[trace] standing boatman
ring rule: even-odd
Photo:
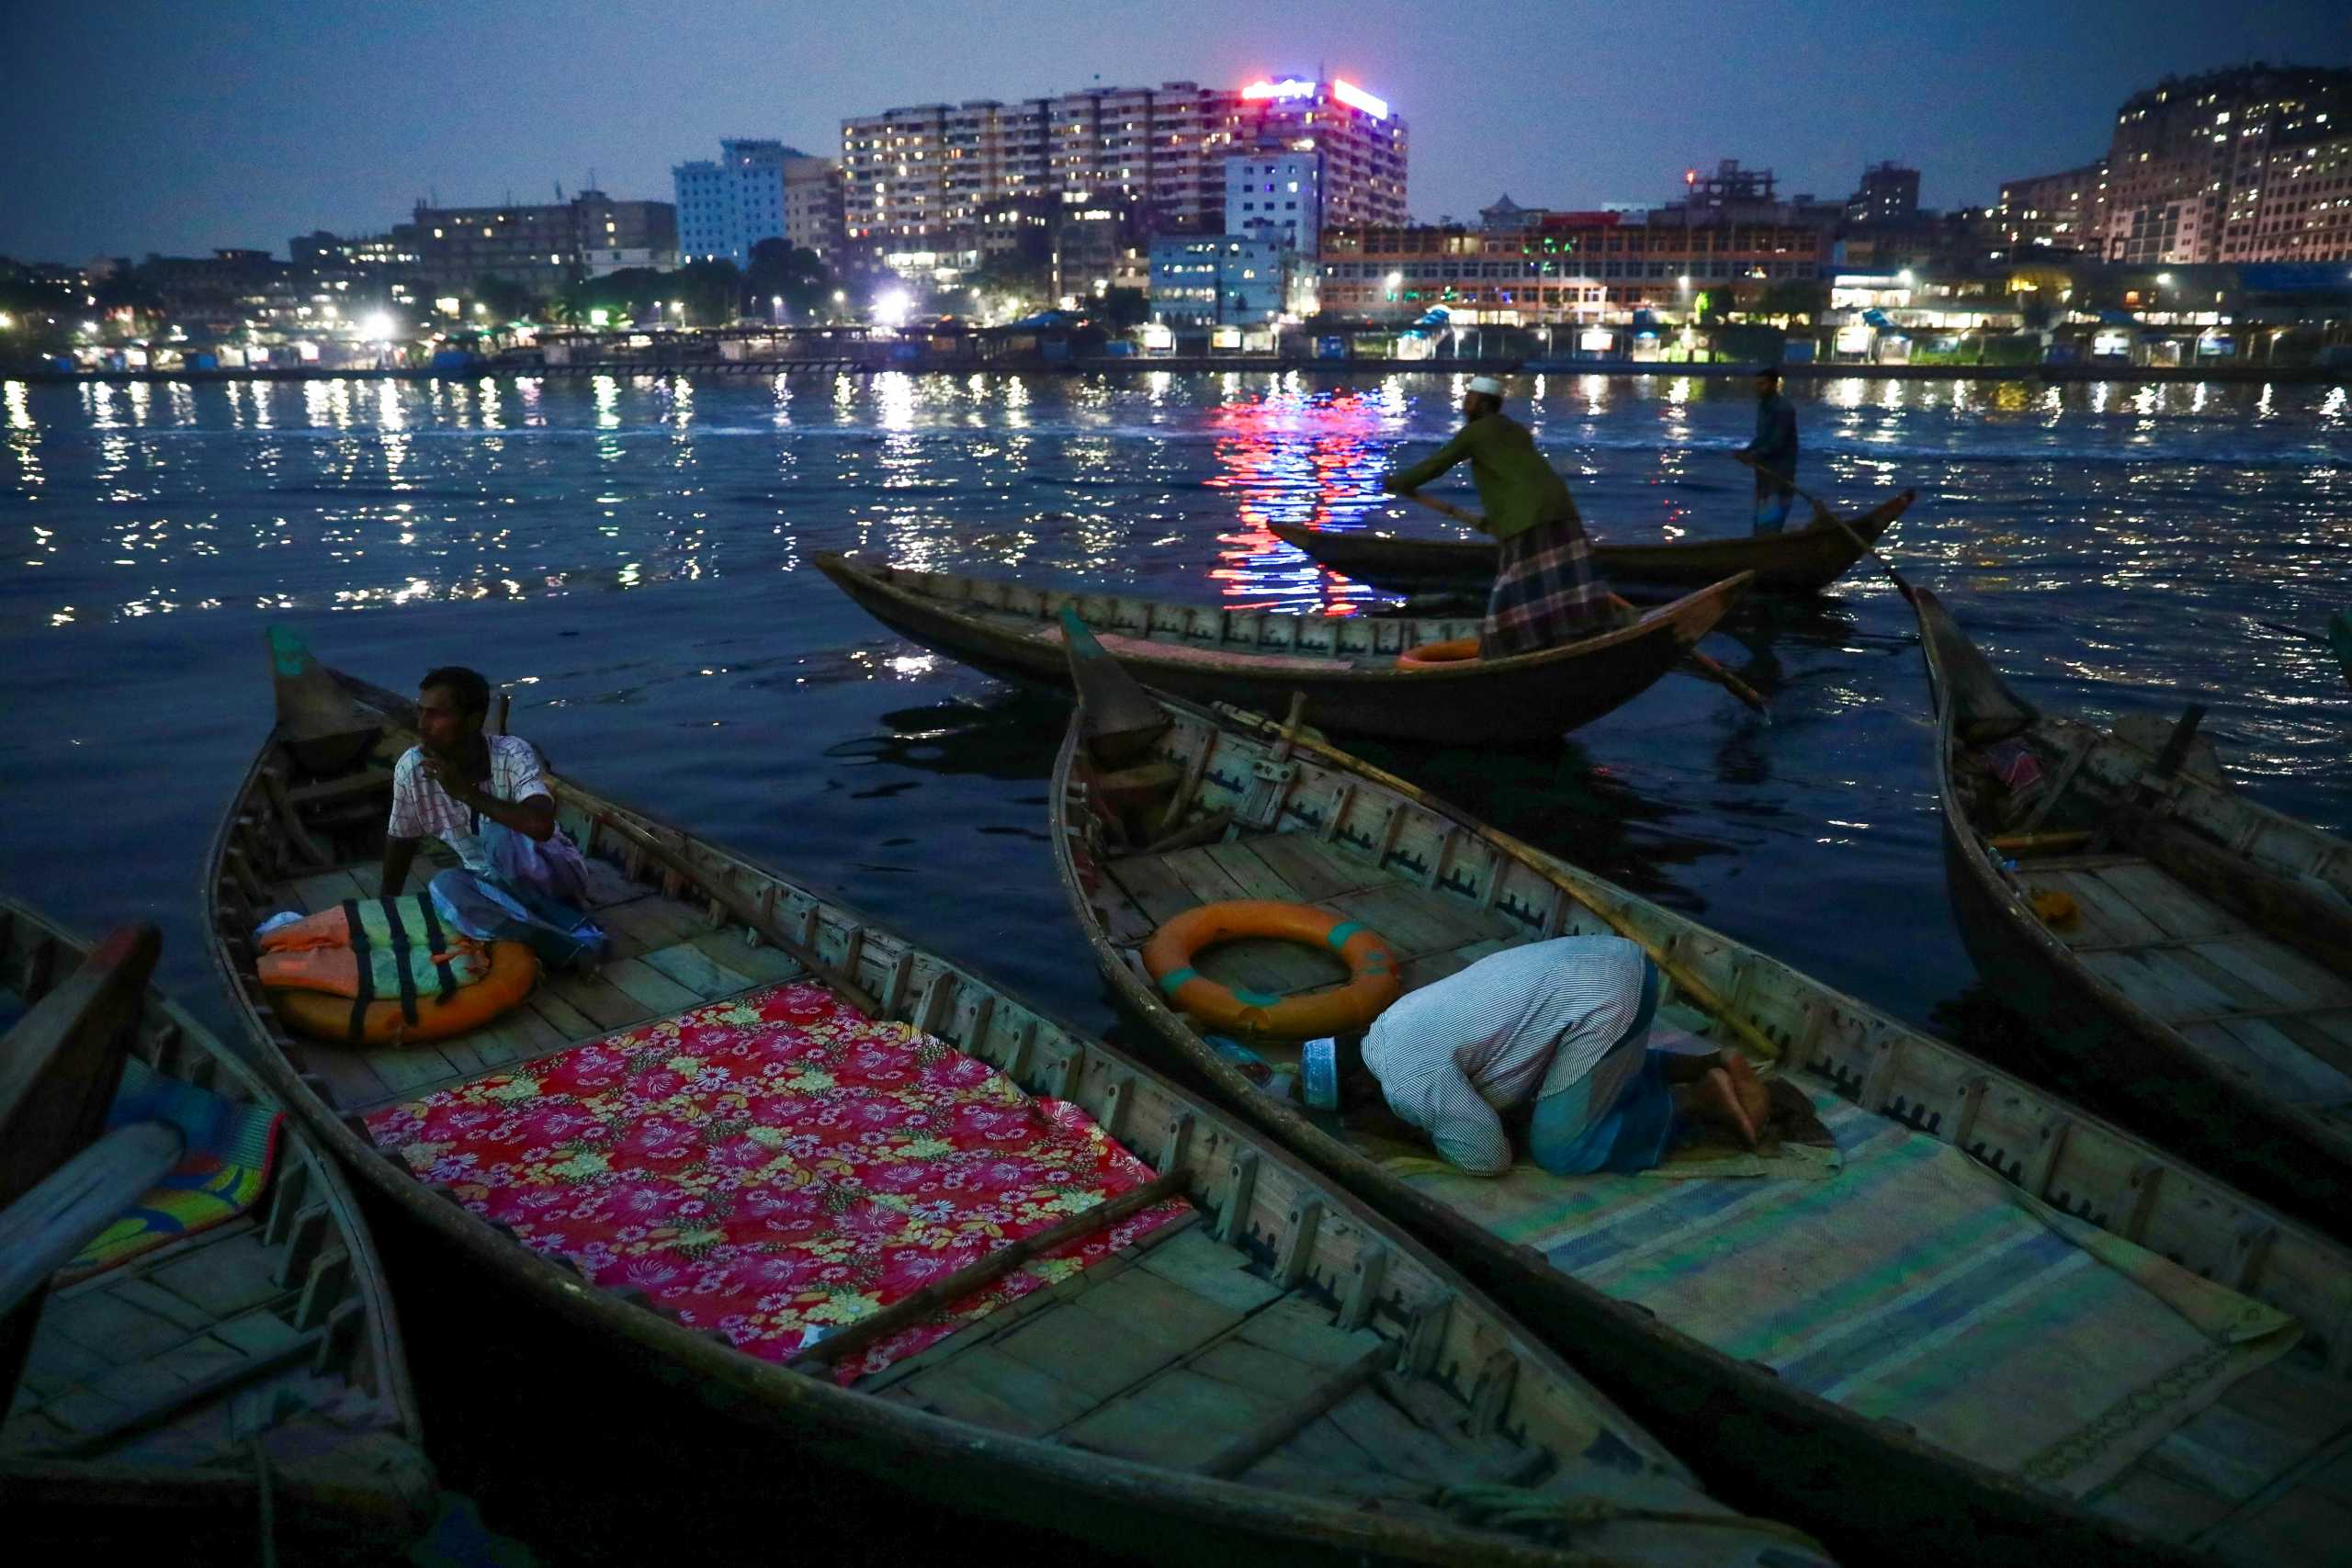
[[[1476,524],[1498,541],[1498,569],[1480,632],[1480,657],[1496,658],[1541,651],[1614,625],[1608,588],[1592,577],[1589,542],[1565,481],[1542,457],[1526,428],[1504,414],[1501,381],[1483,375],[1470,379],[1462,405],[1465,423],[1455,435],[1429,458],[1386,475],[1381,484],[1389,494],[1408,495],[1464,460],[1470,461],[1485,514]]]
[[[1781,374],[1777,367],[1767,367],[1758,372],[1753,381],[1758,400],[1755,438],[1734,455],[1737,460],[1756,470],[1753,533],[1761,536],[1782,532],[1794,497],[1794,480],[1800,451],[1794,407],[1781,391]]]

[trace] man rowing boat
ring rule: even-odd
[[[1533,652],[1565,644],[1614,624],[1609,591],[1592,576],[1589,544],[1566,482],[1541,455],[1527,429],[1503,413],[1502,384],[1492,377],[1472,378],[1462,403],[1465,423],[1455,435],[1430,457],[1385,476],[1382,487],[1390,493],[1408,496],[1464,460],[1470,461],[1485,514],[1476,524],[1498,541],[1498,568],[1480,634],[1480,657],[1494,658]]]
[[[429,671],[420,683],[416,726],[419,740],[395,764],[380,890],[389,898],[403,891],[421,838],[436,837],[458,856],[462,866],[435,875],[429,889],[443,916],[472,937],[526,942],[552,967],[594,963],[604,945],[603,934],[575,904],[586,901],[585,869],[580,853],[557,829],[554,801],[534,746],[518,737],[484,735],[490,696],[487,680],[470,669],[452,666]]]
[[[1755,470],[1754,535],[1777,535],[1784,529],[1795,493],[1794,479],[1800,453],[1796,419],[1792,402],[1781,392],[1781,375],[1777,367],[1768,367],[1758,371],[1753,380],[1758,398],[1758,419],[1754,439],[1734,454],[1736,459]]]
[[[1397,1116],[1428,1133],[1440,1155],[1471,1175],[1501,1175],[1515,1163],[1508,1122],[1523,1125],[1529,1157],[1554,1175],[1639,1171],[1658,1165],[1678,1141],[1702,1123],[1720,1127],[1753,1148],[1770,1109],[1764,1087],[1736,1051],[1695,1053],[1653,1048],[1651,1037],[1659,988],[1658,972],[1639,945],[1618,936],[1564,937],[1491,953],[1452,976],[1412,991],[1384,1011],[1358,1041],[1309,1041],[1303,1055],[1307,1104],[1326,1111],[1378,1094]]]

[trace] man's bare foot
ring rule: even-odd
[[[1690,1089],[1691,1111],[1703,1119],[1726,1126],[1736,1133],[1751,1150],[1758,1143],[1757,1124],[1743,1103],[1731,1074],[1723,1067],[1712,1068]]]
[[[1753,1127],[1760,1132],[1770,1121],[1770,1102],[1769,1091],[1747,1058],[1738,1052],[1727,1050],[1722,1053],[1723,1065],[1731,1080],[1735,1091]]]

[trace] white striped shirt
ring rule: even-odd
[[[1535,1096],[1557,1055],[1567,1084],[1585,1075],[1623,1034],[1639,1010],[1645,976],[1643,948],[1616,936],[1585,936],[1527,944],[1489,954],[1453,976],[1410,992],[1381,1014],[1368,1030],[1362,1050],[1363,1064],[1380,1079],[1387,1103],[1399,1117],[1429,1132],[1440,1154],[1472,1175],[1498,1175],[1510,1168],[1514,1158],[1498,1113]]]
[[[492,869],[476,815],[458,804],[444,788],[426,780],[422,772],[423,747],[412,746],[395,763],[393,781],[393,798],[387,827],[388,837],[402,839],[438,838],[454,852],[468,869],[483,873]],[[492,772],[484,792],[497,801],[516,802],[537,795],[550,795],[535,747],[517,736],[487,737]]]

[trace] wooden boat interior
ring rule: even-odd
[[[245,1536],[270,1506],[331,1510],[343,1540],[402,1540],[420,1523],[432,1491],[408,1376],[376,1254],[339,1170],[290,1117],[280,1122],[272,1181],[256,1207],[48,1292],[0,1438],[0,1498],[62,1518],[86,1510],[136,1517],[186,1510],[236,1515]],[[277,1103],[255,1075],[178,1008],[149,990],[141,1004],[130,1052],[153,1070],[237,1103]],[[0,898],[0,991],[28,1008],[67,980],[86,951],[24,906]]]
[[[2074,720],[2044,717],[2013,742],[2034,757],[2041,783],[2012,792],[1987,764],[1981,750],[1954,739],[1950,772],[1958,803],[1993,863],[2011,879],[2050,934],[2114,993],[2188,1042],[2220,1072],[2278,1096],[2337,1131],[2352,1135],[2352,847],[2238,796],[2211,766],[2188,766],[2160,779],[2156,749]]]
[[[1663,974],[1661,1019],[1875,1115],[1885,1132],[1953,1145],[2022,1192],[2290,1314],[2305,1327],[2298,1348],[2241,1381],[2085,1500],[2096,1512],[2161,1538],[2255,1562],[2300,1533],[2352,1527],[2352,1258],[2343,1247],[2257,1206],[2170,1157],[1936,1039],[1917,1032],[1749,949],[1449,811],[1408,784],[1256,715],[1161,700],[1168,721],[1142,760],[1123,749],[1112,769],[1065,750],[1064,868],[1131,977],[1136,1003],[1158,997],[1138,949],[1160,923],[1197,905],[1240,898],[1304,903],[1367,923],[1390,942],[1408,989],[1431,984],[1504,947],[1558,935],[1617,933],[1642,943]],[[1224,984],[1283,997],[1345,979],[1337,960],[1290,943],[1251,938],[1195,953],[1193,967]],[[1340,1147],[1375,1162],[1391,1152],[1400,1125],[1382,1111],[1350,1110]],[[1297,1063],[1296,1044],[1252,1039],[1278,1089]],[[1250,1093],[1253,1082],[1200,1052],[1193,1059],[1231,1093]],[[1293,1108],[1259,1090],[1260,1117],[1308,1125]],[[2314,986],[2309,964],[2279,965],[2273,972]],[[1118,739],[1122,749],[1147,741],[1130,727]]]
[[[320,773],[278,740],[259,758],[226,828],[217,898],[223,945],[252,1015],[305,1088],[363,1139],[362,1117],[647,1021],[809,973],[737,916],[748,906],[906,1023],[1002,1071],[1028,1094],[1074,1101],[1191,1203],[1193,1212],[1102,1263],[1030,1293],[853,1385],[844,1398],[936,1416],[1102,1463],[1141,1465],[1248,1512],[1272,1492],[1282,1529],[1361,1529],[1406,1558],[1553,1562],[1541,1525],[1474,1528],[1436,1500],[1441,1487],[1491,1483],[1593,1515],[1576,1542],[1633,1561],[1751,1561],[1755,1545],[1666,1453],[1557,1360],[1353,1201],[1167,1083],[829,900],[552,775],[561,827],[585,850],[611,951],[591,972],[547,976],[524,1006],[491,1026],[440,1042],[370,1049],[296,1040],[276,1026],[243,939],[265,911],[315,909],[375,892],[392,761],[411,742],[401,698],[347,682],[382,725],[368,752]],[[711,1345],[629,1293],[590,1287],[639,1340]],[[729,1375],[793,1384],[787,1402],[833,1395],[831,1381],[737,1354]],[[1710,1514],[1713,1529],[1625,1517],[1640,1507]],[[373,1179],[396,1188],[412,1181],[405,1166],[378,1157]],[[642,851],[646,834],[674,847],[668,865]],[[1781,1541],[1791,1563],[1820,1562],[1808,1548]],[[1595,1462],[1622,1441],[1629,1464]]]

